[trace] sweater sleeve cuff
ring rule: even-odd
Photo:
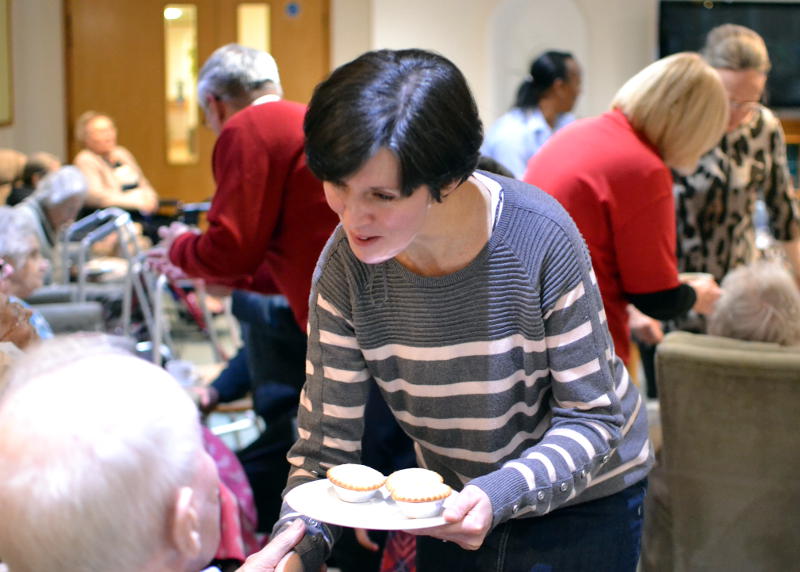
[[[472,480],[467,484],[479,487],[489,498],[492,506],[493,516],[492,529],[513,517],[524,508],[549,500],[544,495],[549,493],[549,487],[540,492],[536,490],[531,491],[526,481],[520,472],[513,469],[501,469]]]
[[[194,236],[195,238],[199,236],[195,233],[191,232],[187,232],[176,237],[172,243],[168,252],[168,260],[174,265],[180,267],[182,266],[182,255],[186,248],[187,241],[192,240]]]

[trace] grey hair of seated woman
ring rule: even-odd
[[[789,272],[780,264],[772,262],[759,262],[740,267],[729,273],[722,282],[723,293],[709,321],[708,334],[744,340],[775,343],[786,346],[800,345],[800,290]]]
[[[42,204],[46,207],[55,207],[64,203],[74,197],[84,198],[87,192],[88,186],[86,179],[80,170],[76,167],[69,165],[60,168],[49,174],[39,183],[33,196]]]

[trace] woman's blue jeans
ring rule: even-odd
[[[500,525],[488,535],[480,549],[473,551],[464,550],[454,544],[423,536],[417,538],[417,572],[468,571],[487,572],[634,572],[639,558],[643,515],[643,502],[646,489],[646,479],[611,496],[559,509],[544,516],[511,520]]]

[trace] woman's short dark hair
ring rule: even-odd
[[[454,64],[441,55],[417,49],[371,51],[338,68],[315,89],[304,123],[308,166],[319,179],[339,184],[357,171],[382,147],[394,152],[400,164],[401,192],[408,197],[420,185],[427,185],[434,200],[440,200],[440,189],[454,182],[461,183],[469,177],[476,167],[483,133],[477,107],[463,75]]]
[[[531,64],[529,75],[518,89],[515,107],[523,109],[535,108],[546,91],[559,79],[567,82],[568,76],[567,60],[573,60],[573,55],[567,52],[547,51],[536,58]]]

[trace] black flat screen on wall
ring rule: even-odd
[[[747,26],[760,34],[766,42],[772,64],[766,91],[767,104],[774,108],[800,108],[800,2],[765,2],[662,0],[660,4],[659,31],[659,52],[661,57],[680,51],[697,51],[701,49],[708,31],[720,24],[731,23]]]

